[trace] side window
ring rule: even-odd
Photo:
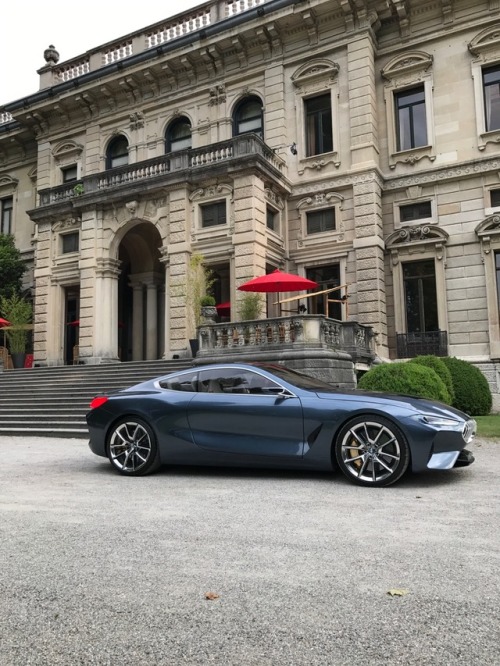
[[[69,166],[63,167],[61,168],[62,178],[62,183],[66,183],[78,180],[77,179],[77,164]]]
[[[201,371],[199,379],[199,392],[227,394],[249,394],[274,395],[281,390],[280,386],[256,372],[235,368],[229,368],[225,369],[212,369]]]
[[[198,375],[198,371],[186,373],[172,377],[168,376],[158,381],[158,384],[160,388],[173,391],[192,392],[197,392],[198,388],[198,384],[197,379]]]
[[[251,96],[244,99],[236,106],[233,119],[234,127],[234,136],[252,132],[263,138],[263,115],[262,102],[257,96]]]
[[[129,161],[128,146],[128,141],[122,134],[111,141],[108,146],[106,154],[106,169],[112,169],[121,166],[127,165]]]
[[[424,86],[422,85],[411,89],[395,93],[396,120],[397,128],[397,150],[402,151],[412,149],[418,147],[427,145],[427,127],[425,93]]]
[[[189,149],[192,147],[192,134],[190,121],[184,116],[173,121],[168,127],[165,136],[165,151],[166,153]]]
[[[332,118],[331,97],[330,92],[316,97],[309,98],[304,101],[305,109],[306,137],[306,144],[307,156],[311,156],[333,151],[333,137]]]

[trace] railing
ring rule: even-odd
[[[44,89],[52,86],[78,77],[89,72],[97,70],[110,64],[148,50],[158,48],[183,36],[203,29],[226,18],[231,17],[263,4],[269,0],[219,0],[215,2],[208,2],[176,16],[131,34],[124,38],[89,51],[75,58],[54,66],[44,68],[41,72],[40,89]]]
[[[447,356],[448,350],[447,331],[430,331],[426,332],[414,332],[403,334],[397,334],[397,354],[398,358],[413,358],[420,355],[424,355]]]
[[[4,111],[0,111],[0,124],[4,124],[13,121],[13,116],[8,112]]]
[[[283,171],[285,162],[256,135],[250,134],[236,137],[227,141],[199,148],[171,153],[147,160],[105,171],[95,175],[87,176],[79,180],[56,187],[39,191],[40,207],[71,200],[76,197],[121,187],[127,186],[165,176],[174,171],[202,168],[212,164],[227,162],[255,155],[259,155],[279,172]]]
[[[353,322],[344,322],[327,318],[323,315],[298,315],[271,319],[224,323],[206,323],[199,328],[200,356],[228,354],[244,350],[252,351],[281,348],[323,348],[346,352],[350,354],[354,362],[368,362],[374,359],[373,340],[373,328]]]

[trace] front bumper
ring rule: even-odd
[[[459,451],[454,451],[435,453],[432,455],[427,465],[428,469],[433,469],[446,470],[455,467],[460,467],[467,466],[473,463],[475,459],[471,452],[466,449]]]

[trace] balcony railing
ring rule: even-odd
[[[403,334],[397,334],[397,354],[398,358],[413,358],[420,355],[424,355],[447,356],[448,350],[447,331],[430,331],[426,332],[414,332]]]
[[[349,353],[353,361],[367,363],[374,359],[374,336],[372,328],[355,322],[344,322],[328,318],[323,315],[301,315],[280,318],[239,322],[204,324],[199,329],[200,357],[215,355],[229,355],[243,351],[256,351],[317,348],[330,349]]]
[[[171,153],[155,158],[104,171],[57,187],[39,191],[40,207],[71,200],[76,197],[129,186],[142,182],[150,182],[157,178],[165,178],[169,173],[185,170],[195,171],[199,169],[220,164],[229,163],[254,156],[258,156],[277,172],[283,173],[285,162],[254,133],[235,137],[227,141],[183,151]]]

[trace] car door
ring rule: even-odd
[[[262,458],[299,458],[303,456],[304,440],[303,411],[300,399],[289,393],[285,396],[281,386],[260,373],[236,367],[201,370],[199,375],[198,390],[188,408],[188,419],[196,446],[216,454],[228,454],[245,457],[249,459]]]

